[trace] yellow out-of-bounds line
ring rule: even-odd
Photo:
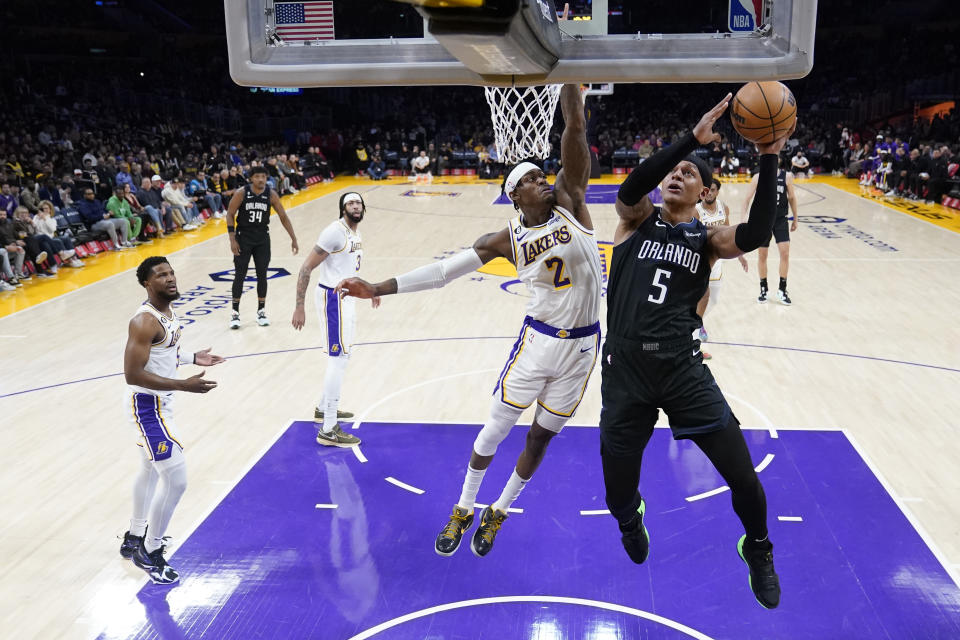
[[[808,181],[798,180],[797,184],[801,185],[805,182],[811,182],[819,184],[826,184],[840,190],[860,197],[888,208],[911,216],[960,234],[960,211],[938,204],[928,205],[920,201],[913,201],[902,198],[887,197],[877,190],[861,187],[856,180],[842,177],[826,176],[815,176]]]
[[[57,276],[51,279],[42,279],[37,276],[13,292],[0,292],[0,318],[7,316],[135,268],[147,257],[155,255],[167,255],[221,235],[225,236],[226,226],[224,219],[211,219],[203,227],[191,232],[177,232],[131,250],[101,253],[83,260],[84,268],[77,269],[61,267]],[[292,196],[282,197],[284,208],[289,209],[350,186],[377,184],[353,178],[344,178],[328,184],[316,184]],[[228,243],[224,236],[223,241],[224,262],[229,263]]]

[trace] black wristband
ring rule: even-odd
[[[228,233],[234,233],[235,231],[235,227],[231,226],[227,226],[227,229]]]

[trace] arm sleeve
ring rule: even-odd
[[[633,170],[619,188],[618,197],[626,206],[633,206],[640,202],[644,196],[654,189],[667,174],[672,169],[686,156],[697,148],[699,144],[692,132],[685,135],[675,143],[664,149],[652,155]]]
[[[737,225],[735,238],[736,246],[745,253],[752,251],[767,242],[771,234],[776,213],[777,154],[765,154],[760,157],[759,165],[760,169],[756,191],[750,211],[748,222]]]
[[[474,248],[470,248],[445,259],[420,267],[402,275],[396,277],[398,294],[442,287],[453,280],[474,271],[484,264]]]
[[[328,253],[336,253],[343,250],[346,246],[347,240],[346,236],[340,224],[326,226],[317,239],[316,245]]]

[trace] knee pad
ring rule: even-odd
[[[508,406],[495,399],[492,403],[490,414],[474,443],[474,451],[480,456],[491,456],[495,454],[498,446],[505,438],[524,410]]]
[[[544,409],[542,406],[538,405],[535,415],[535,422],[545,429],[555,433],[559,433],[571,417],[566,417],[558,416]]]

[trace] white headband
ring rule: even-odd
[[[363,203],[363,200],[359,193],[354,192],[350,192],[345,195],[343,200],[343,204],[348,204],[346,203],[357,201]]]
[[[512,195],[522,177],[531,171],[536,170],[542,170],[536,165],[529,162],[522,162],[515,167],[509,174],[505,183],[504,189],[505,193],[508,197]]]

